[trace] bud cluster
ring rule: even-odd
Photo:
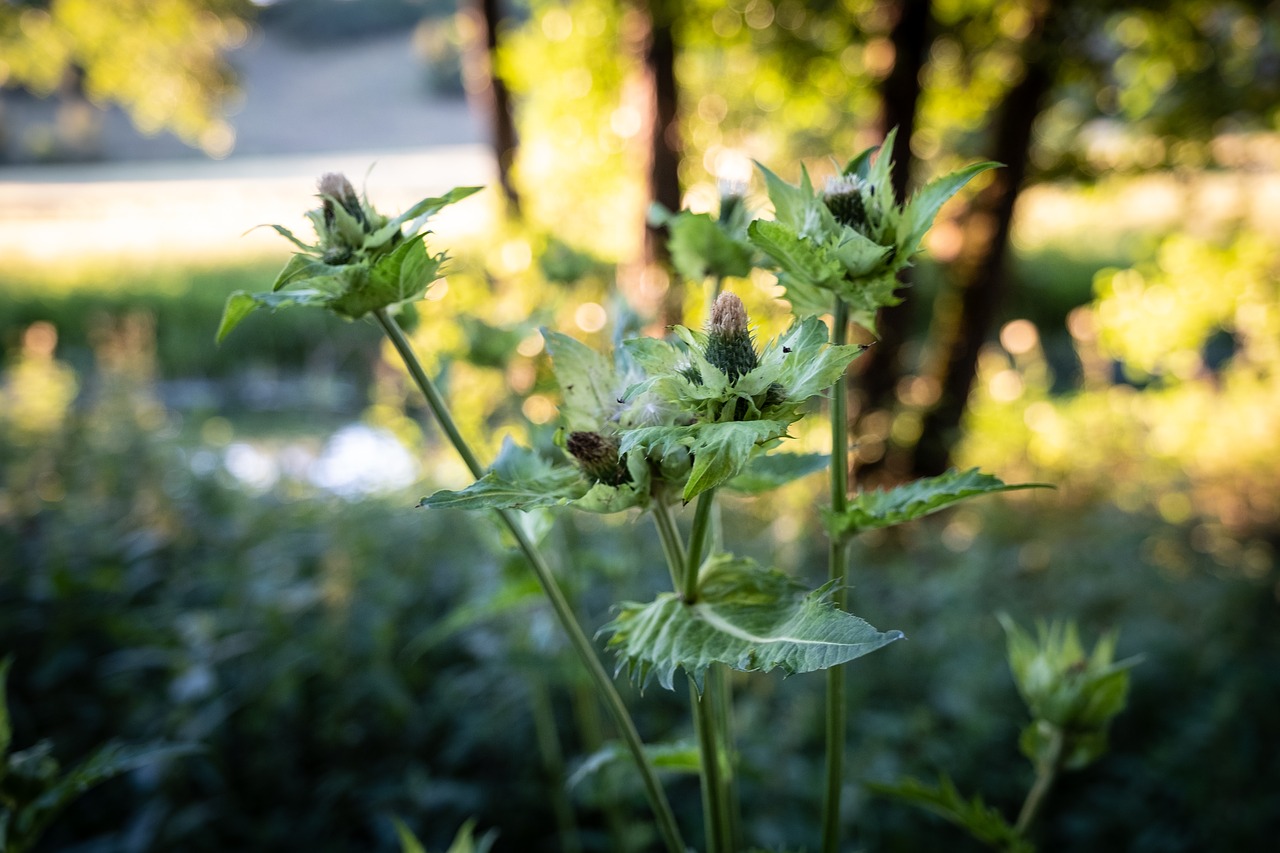
[[[619,455],[619,443],[615,438],[588,431],[576,431],[569,434],[566,441],[566,448],[578,463],[582,471],[594,482],[612,486],[619,486],[631,481],[631,476]]]

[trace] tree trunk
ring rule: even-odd
[[[519,213],[519,197],[511,179],[511,170],[518,144],[511,94],[496,71],[497,33],[502,14],[499,0],[466,0],[460,7],[460,14],[470,21],[474,35],[463,48],[463,68],[467,94],[477,102],[479,109],[489,122],[489,140],[497,163],[499,185],[512,213]]]
[[[671,0],[650,0],[638,3],[638,7],[647,10],[651,24],[649,35],[643,54],[645,73],[651,86],[653,111],[650,135],[648,174],[649,200],[662,205],[670,211],[678,211],[682,202],[678,171],[682,148],[678,118],[678,94],[675,75],[676,46],[674,32],[679,6]],[[664,324],[668,326],[683,323],[683,284],[678,277],[670,275],[670,257],[667,248],[667,230],[646,224],[644,264],[651,269],[661,269],[669,275],[670,284],[663,299],[662,314]]]
[[[924,416],[921,435],[912,458],[912,473],[917,476],[941,475],[950,465],[952,450],[959,437],[959,428],[975,376],[979,351],[994,323],[1007,282],[1004,262],[1016,201],[1027,174],[1033,126],[1052,87],[1061,48],[1055,44],[1057,24],[1068,2],[1044,2],[1039,4],[1038,15],[1023,47],[1024,77],[1008,92],[995,124],[993,158],[1007,166],[994,172],[994,181],[979,193],[965,222],[964,247],[954,268],[949,292],[940,295],[934,309],[932,356],[926,373],[939,390],[938,402]]]
[[[894,49],[894,66],[881,85],[881,133],[898,128],[892,156],[895,167],[893,182],[896,198],[905,200],[910,189],[911,139],[914,129],[917,104],[921,93],[920,75],[928,55],[931,0],[898,0],[895,11],[896,17],[889,36]],[[909,296],[901,305],[881,310],[877,319],[878,340],[856,363],[850,402],[851,434],[856,438],[877,434],[889,420],[883,413],[892,413],[896,405],[896,389],[903,372],[901,353],[912,323],[914,301]],[[863,481],[883,471],[887,480],[898,479],[886,454],[877,459],[853,459]],[[900,277],[904,285],[910,284],[908,270]],[[881,436],[881,447],[888,448],[888,436]],[[876,446],[876,442],[867,442],[867,448]]]

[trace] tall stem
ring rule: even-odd
[[[723,698],[723,692],[713,689],[721,668],[713,665],[705,675],[705,688],[701,693],[693,676],[688,677],[692,718],[699,745],[702,803],[708,853],[735,853],[733,808],[726,770],[727,760],[724,743],[727,732],[723,725],[728,713],[716,701]],[[696,512],[688,551],[681,540],[669,507],[660,494],[653,502],[652,511],[671,574],[675,578],[683,576],[686,589],[692,575],[695,588],[699,553],[706,538],[711,514],[709,508],[714,498],[710,491],[701,496]],[[693,601],[685,592],[685,602],[688,606]]]
[[[826,782],[822,820],[822,853],[837,853],[840,839],[841,797],[845,743],[846,692],[844,666],[836,666],[827,671],[826,742]],[[848,490],[848,432],[846,379],[842,376],[833,387],[830,410],[832,443],[831,462],[831,504],[833,513],[840,514],[846,511]],[[846,567],[847,543],[842,536],[832,534],[829,544],[829,580],[834,581],[833,602],[840,610],[847,610],[847,574]],[[832,343],[838,345],[847,344],[848,310],[843,300],[837,296],[833,313]]]
[[[572,646],[586,668],[596,689],[615,723],[635,761],[666,848],[672,853],[685,853],[685,847],[668,800],[658,780],[633,720],[611,679],[601,663],[591,642],[577,620],[549,566],[517,520],[509,511],[495,510],[527,559]],[[462,437],[443,398],[423,369],[403,331],[384,309],[378,309],[375,316],[405,364],[410,374],[424,395],[436,419],[472,474],[478,479],[484,472],[470,447]]]
[[[1015,826],[1015,832],[1023,837],[1030,827],[1045,797],[1051,788],[1060,767],[1065,743],[1064,731],[1055,726],[1049,742],[1047,754],[1042,761],[1037,764],[1037,773],[1036,778],[1024,802]]]
[[[686,604],[693,604],[697,601],[699,571],[702,561],[706,543],[711,526],[712,509],[714,505],[715,490],[711,489],[704,492],[699,496],[691,532],[686,564],[684,571],[683,596]]]

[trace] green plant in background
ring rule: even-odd
[[[912,778],[893,785],[872,785],[873,790],[922,807],[967,830],[975,839],[1006,853],[1029,853],[1035,849],[1028,837],[1033,823],[1057,776],[1063,771],[1083,769],[1106,754],[1108,730],[1115,717],[1125,708],[1130,682],[1130,669],[1141,660],[1136,656],[1116,663],[1114,656],[1117,635],[1113,632],[1101,637],[1090,654],[1085,655],[1075,623],[1039,623],[1035,638],[1021,628],[1005,613],[999,617],[1007,636],[1009,665],[1020,693],[1033,719],[1018,738],[1021,751],[1032,764],[1036,774],[1015,823],[1010,824],[999,811],[986,805],[979,795],[966,802],[948,776],[942,774],[936,787]]]
[[[806,172],[800,187],[790,187],[764,170],[778,220],[756,220],[746,230],[753,244],[777,262],[797,317],[788,330],[758,349],[746,310],[736,294],[718,291],[725,275],[740,275],[752,252],[724,223],[687,218],[679,253],[684,271],[714,280],[712,309],[705,331],[673,327],[671,340],[633,337],[607,356],[557,332],[543,332],[562,396],[562,427],[552,448],[526,448],[509,441],[489,468],[481,465],[401,329],[394,312],[429,288],[446,256],[428,255],[419,232],[427,216],[475,191],[464,189],[421,202],[395,219],[381,216],[338,175],[320,179],[321,207],[310,214],[319,239],[313,246],[276,227],[303,251],[288,263],[269,294],[235,293],[228,301],[218,339],[258,307],[315,305],[352,319],[371,314],[386,334],[476,482],[459,491],[443,491],[422,500],[421,505],[494,511],[533,570],[598,697],[609,711],[639,772],[664,845],[673,853],[686,849],[647,747],[539,547],[542,528],[522,513],[565,504],[600,514],[637,508],[652,517],[672,588],[649,602],[622,603],[605,631],[620,662],[642,685],[655,675],[662,686],[674,690],[676,669],[686,672],[698,749],[707,850],[719,853],[742,849],[728,671],[829,672],[823,848],[835,851],[841,836],[845,707],[842,665],[902,638],[900,631],[879,631],[847,610],[845,556],[849,540],[859,532],[910,521],[969,497],[1017,488],[975,471],[956,472],[882,492],[849,494],[844,373],[862,349],[847,343],[851,320],[873,328],[876,309],[897,302],[895,273],[907,265],[941,205],[973,176],[994,164],[979,164],[933,182],[904,206],[892,200],[889,159],[871,149],[854,159],[823,195],[814,192]],[[791,574],[733,554],[715,532],[716,502],[722,489],[760,493],[822,468],[827,459],[778,451],[812,398],[831,391],[831,506],[825,512],[831,542],[829,578],[815,589]],[[685,534],[675,513],[696,501]],[[833,315],[831,332],[818,315]]]
[[[0,659],[0,849],[7,853],[22,853],[33,848],[40,837],[59,814],[86,791],[115,777],[152,763],[191,753],[191,748],[178,746],[129,746],[113,742],[102,746],[77,765],[64,772],[53,755],[53,744],[45,739],[22,751],[11,751],[12,732],[6,695],[6,681],[13,658]]]

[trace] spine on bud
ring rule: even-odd
[[[335,213],[332,204],[337,203],[350,215],[363,225],[367,224],[367,217],[350,181],[342,173],[324,173],[318,181],[318,189],[323,201],[326,224],[333,226]]]
[[[726,292],[719,295],[713,306],[707,329],[708,341],[704,355],[708,362],[714,365],[726,374],[732,383],[758,366],[758,359],[748,326],[748,318],[744,305],[736,295]]]
[[[619,456],[619,445],[616,439],[594,432],[576,431],[569,434],[566,441],[566,448],[578,463],[582,471],[594,482],[612,486],[619,486],[629,482],[631,478],[629,473]]]

